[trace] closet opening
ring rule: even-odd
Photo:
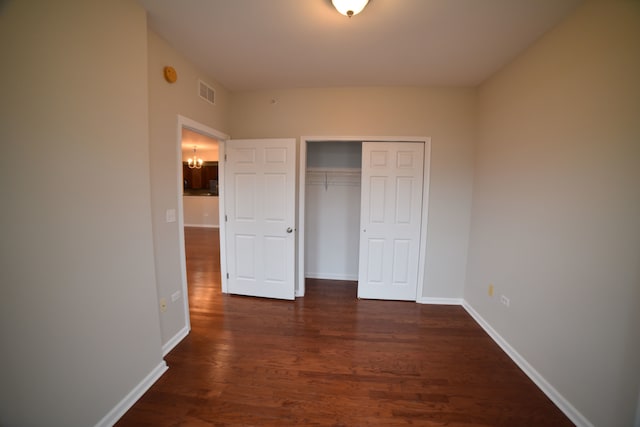
[[[357,298],[370,299],[422,301],[425,276],[431,142],[429,137],[301,137],[299,147],[298,178],[298,194],[296,280],[295,297],[305,296],[305,279],[352,281],[357,285]]]
[[[360,224],[362,141],[308,141],[306,148],[304,235],[304,278],[350,281],[357,285],[358,275]]]

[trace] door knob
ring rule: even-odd
[[[286,230],[287,233],[292,233],[293,229],[290,227],[289,226]]]

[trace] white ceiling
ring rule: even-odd
[[[371,0],[362,13],[350,19],[338,13],[327,0],[138,0],[148,11],[149,25],[175,48],[231,91],[306,87],[414,85],[421,86],[476,86],[497,71],[574,9],[583,0]]]
[[[183,127],[182,130],[182,138],[181,142],[182,158],[183,162],[185,162],[194,155],[193,148],[196,147],[196,153],[197,157],[202,159],[205,161],[219,161],[219,156],[218,141],[214,139],[191,130]]]

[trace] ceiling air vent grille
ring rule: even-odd
[[[199,80],[198,91],[200,98],[212,104],[215,104],[215,92],[213,88],[205,83],[201,80]]]

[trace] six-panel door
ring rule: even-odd
[[[227,140],[225,170],[226,238],[228,273],[228,293],[283,299],[294,299],[295,287],[294,279],[295,275],[295,143],[294,139],[269,139],[265,140]]]
[[[399,300],[416,300],[418,269],[422,216],[424,143],[390,142],[364,142],[362,156],[361,218],[358,293],[359,298]]]

